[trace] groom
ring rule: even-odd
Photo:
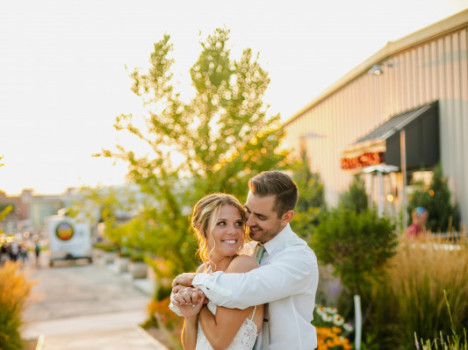
[[[297,186],[289,176],[279,171],[266,171],[250,179],[246,210],[247,225],[251,239],[258,242],[256,252],[260,262],[260,267],[249,272],[240,274],[217,272],[210,274],[185,273],[176,277],[173,282],[173,286],[193,286],[202,290],[206,297],[218,305],[223,307],[244,309],[250,306],[269,303],[265,313],[265,321],[255,349],[266,349],[275,350],[294,349],[311,350],[317,347],[316,329],[311,325],[318,281],[318,269],[316,257],[305,241],[298,237],[291,229],[289,223],[292,219],[298,198]],[[172,299],[176,307],[177,302]]]

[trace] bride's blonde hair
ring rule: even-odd
[[[237,198],[229,194],[221,193],[214,193],[206,196],[199,200],[194,207],[192,214],[191,225],[194,231],[199,244],[199,247],[197,252],[203,262],[206,264],[209,259],[209,253],[207,247],[207,241],[208,233],[211,233],[215,227],[217,219],[218,219],[220,210],[223,205],[231,205],[238,209],[240,215],[243,223],[243,227],[245,232],[245,221],[246,223],[244,207]]]

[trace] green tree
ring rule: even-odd
[[[411,220],[411,214],[414,208],[421,206],[428,211],[428,220],[426,226],[426,228],[432,232],[446,232],[451,229],[458,230],[460,227],[460,214],[457,206],[452,204],[451,192],[448,186],[447,180],[443,175],[442,167],[439,165],[433,169],[433,176],[428,189],[425,189],[423,186],[418,190],[412,193],[408,207],[409,220]]]
[[[147,144],[150,150],[149,155],[140,156],[118,144],[116,151],[102,150],[101,156],[122,159],[129,167],[128,178],[140,186],[141,190],[150,198],[140,210],[140,214],[121,228],[134,238],[133,243],[149,255],[156,254],[167,262],[167,266],[156,268],[156,273],[171,275],[194,269],[199,262],[195,257],[196,242],[189,228],[189,216],[191,208],[200,197],[212,192],[228,192],[238,196],[243,200],[246,194],[248,178],[262,171],[274,168],[280,169],[286,165],[286,153],[277,150],[283,132],[279,127],[279,115],[269,117],[262,99],[269,82],[268,74],[259,66],[258,57],[253,55],[251,49],[245,49],[238,60],[232,60],[228,46],[229,30],[218,29],[201,42],[201,53],[189,73],[196,92],[190,102],[184,102],[173,86],[171,68],[173,61],[170,57],[172,46],[169,35],[165,35],[154,47],[150,60],[150,68],[144,73],[137,69],[132,72],[133,92],[140,97],[149,110],[143,123],[131,114],[118,116],[114,128],[130,133]]]
[[[360,213],[368,209],[368,197],[366,191],[365,181],[358,175],[355,175],[351,184],[348,191],[341,195],[340,200],[340,204],[346,208],[357,213]]]
[[[5,219],[5,217],[13,210],[13,206],[11,205],[5,205],[0,208],[0,221],[6,220]],[[0,233],[2,232],[0,229]]]
[[[324,194],[324,186],[318,173],[315,173],[310,170],[310,166],[306,151],[303,147],[300,154],[300,160],[298,161],[294,170],[293,178],[297,185],[300,193],[298,203],[295,210],[295,216],[291,224],[294,230],[305,239],[309,241],[314,230],[326,210],[326,204]]]
[[[136,189],[129,187],[111,187],[95,188],[83,187],[80,191],[80,198],[74,201],[72,206],[68,207],[65,215],[75,217],[79,220],[84,218],[89,222],[92,227],[95,227],[100,223],[104,225],[104,235],[108,238],[110,242],[101,243],[100,247],[106,246],[107,249],[112,249],[121,253],[127,248],[126,245],[128,238],[128,233],[124,232],[120,229],[120,225],[131,219],[131,213],[137,212],[139,204],[136,198],[137,194]]]

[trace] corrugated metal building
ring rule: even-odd
[[[407,174],[408,184],[414,176],[425,174],[419,170],[429,170],[434,163],[440,161],[456,201],[459,205],[464,224],[468,218],[468,9],[389,44],[354,69],[334,84],[284,124],[286,134],[284,145],[297,151],[303,146],[307,151],[313,171],[319,172],[325,185],[326,199],[329,204],[336,205],[340,194],[347,189],[354,173],[364,171],[368,165],[385,164],[395,164],[399,170],[386,175],[380,183],[375,184],[375,176],[365,176],[369,190],[377,199],[392,192],[395,197],[388,197],[391,203],[386,202],[386,209],[397,212],[403,202],[404,194],[412,188],[404,187],[402,172]],[[401,159],[400,147],[406,147],[406,161]],[[375,188],[385,189],[377,195]]]

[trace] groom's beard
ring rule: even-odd
[[[257,233],[252,233],[251,229],[249,228],[251,227],[246,227],[247,233],[247,234],[251,240],[257,241],[257,237],[255,237],[259,235],[258,234],[262,231],[255,232]]]
[[[277,235],[281,230],[281,227],[279,223],[277,227],[273,227],[269,229],[263,229],[262,227],[258,226],[250,226],[252,227],[247,226],[247,233],[252,240],[257,241],[263,243],[267,242]],[[253,228],[253,233],[252,231]]]

